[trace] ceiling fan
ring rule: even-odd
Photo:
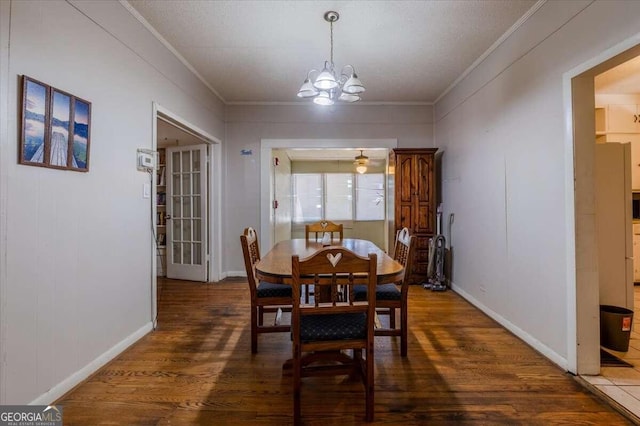
[[[355,159],[354,163],[356,166],[356,171],[361,174],[365,173],[367,170],[367,166],[369,163],[369,159],[367,156],[363,155],[363,150],[360,150],[360,155],[356,156]]]

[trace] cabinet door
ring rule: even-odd
[[[413,233],[414,229],[413,219],[414,215],[413,200],[413,192],[412,177],[414,173],[414,162],[413,155],[407,155],[401,154],[396,156],[396,186],[395,209],[395,219],[396,229],[401,229],[406,226]]]
[[[640,135],[629,135],[629,139],[631,144],[631,188],[634,190],[640,190]]]
[[[433,234],[435,232],[434,215],[435,202],[434,195],[434,159],[433,155],[427,154],[415,156],[415,201],[414,220],[415,228],[414,232],[419,233]]]
[[[607,118],[608,132],[613,133],[634,133],[638,132],[639,123],[637,109],[636,105],[610,104],[612,105],[608,105],[608,114]]]
[[[633,282],[640,282],[640,235],[633,234],[633,239]]]

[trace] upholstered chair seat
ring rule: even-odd
[[[376,300],[401,300],[402,294],[396,285],[392,283],[388,284],[378,285],[376,288]],[[366,300],[366,293],[367,289],[365,285],[357,285],[354,289],[355,294],[355,298],[357,301]]]
[[[281,297],[292,297],[292,290],[290,285],[280,284],[275,284],[261,281],[256,289],[258,298]]]
[[[365,339],[367,331],[367,318],[365,313],[355,313],[351,314],[311,315],[301,317],[300,328],[301,341],[305,342],[316,341],[359,339]]]

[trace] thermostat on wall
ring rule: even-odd
[[[150,171],[154,170],[154,152],[149,150],[138,149],[137,154],[137,169],[141,171]]]

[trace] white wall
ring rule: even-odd
[[[561,366],[567,366],[568,345],[575,345],[575,341],[568,341],[567,324],[572,301],[567,298],[568,288],[567,265],[574,263],[567,256],[565,215],[573,213],[565,211],[565,109],[563,103],[563,74],[637,33],[640,2],[612,1],[555,1],[546,3],[499,47],[436,104],[436,145],[443,150],[443,185],[444,217],[455,212],[452,242],[454,254],[454,285],[458,291]]]
[[[227,248],[226,259],[223,269],[232,274],[242,274],[244,270],[239,240],[239,236],[246,226],[254,226],[260,235],[260,139],[374,139],[393,138],[398,140],[398,147],[433,147],[433,108],[429,106],[361,105],[336,106],[322,109],[311,103],[307,106],[228,106],[226,110],[226,181],[234,184],[227,186],[223,205],[226,209],[225,232],[223,245]],[[253,156],[240,156],[241,149],[252,149]]]
[[[0,122],[8,124],[0,134],[0,157],[3,171],[0,175],[0,209],[3,213],[0,246],[0,286],[2,298],[0,345],[2,363],[1,404],[45,403],[52,401],[151,328],[151,199],[142,199],[142,186],[150,177],[135,170],[135,148],[152,148],[152,101],[221,139],[224,135],[223,104],[172,55],[119,2],[5,1],[0,3],[2,52],[0,74],[2,103]],[[81,173],[17,165],[19,77],[24,74],[92,102],[90,158],[90,172]]]
[[[285,150],[273,150],[272,151],[272,159],[278,158],[278,166],[273,165],[274,184],[271,190],[275,189],[275,198],[273,192],[270,198],[278,201],[278,207],[274,212],[274,243],[285,240],[291,239],[292,202],[291,201],[291,173],[292,163]]]

